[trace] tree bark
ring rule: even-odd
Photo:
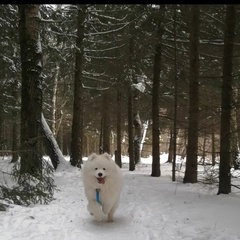
[[[133,113],[133,124],[135,131],[134,130],[135,135],[134,136],[134,163],[136,164],[141,162],[141,153],[140,149],[141,143],[143,132],[143,130],[142,125],[138,109],[137,111],[135,110],[137,112]]]
[[[132,100],[133,108],[132,106],[133,118],[134,135],[133,138],[133,149],[134,153],[133,154],[134,160],[134,164],[141,162],[140,147],[143,132],[141,118],[140,120],[139,107],[139,90],[134,87],[132,87],[132,96],[133,96]],[[130,47],[129,52],[129,66],[131,73],[131,83],[134,84],[138,84],[138,80],[136,77],[133,66],[134,50],[134,40],[133,35],[130,39],[130,44],[129,42]]]
[[[40,37],[40,20],[39,5],[35,4],[19,4],[19,15],[20,19],[19,24],[19,31],[21,54],[22,81],[21,102],[21,161],[20,174],[27,173],[36,176],[41,173],[42,167],[42,142],[41,125],[42,103],[42,53]]]
[[[144,122],[142,126],[143,126],[143,130],[142,139],[140,145],[140,155],[142,153],[143,147],[145,140],[148,128],[149,122],[149,120],[146,120],[146,122]]]
[[[19,157],[19,134],[19,115],[16,107],[12,109],[12,158],[11,162],[17,162],[17,161]],[[18,86],[18,82],[16,79],[13,83],[13,89],[12,94],[13,100],[16,102],[12,105],[14,106],[18,101],[18,90],[17,84]]]
[[[237,127],[237,95],[238,95],[237,91],[238,91],[234,83],[233,90],[233,101],[232,106],[234,106],[231,112],[231,148],[230,153],[231,151],[231,157],[230,164],[232,167],[233,165],[235,170],[239,169],[239,162],[238,158],[239,152],[239,145]]]
[[[170,130],[169,137],[170,135],[169,140],[168,154],[168,158],[167,162],[169,163],[172,163],[173,161],[173,139],[174,141],[173,136],[173,128],[174,127],[170,126]]]
[[[154,65],[153,76],[152,97],[152,169],[151,176],[155,177],[159,177],[161,175],[160,166],[160,141],[159,137],[160,133],[159,128],[159,102],[160,80],[161,65],[162,51],[162,43],[163,27],[163,23],[165,12],[165,6],[163,3],[160,7],[158,18],[157,41],[155,49]]]
[[[175,181],[176,177],[176,166],[177,148],[177,116],[178,98],[178,86],[177,67],[177,48],[176,35],[177,19],[176,21],[177,13],[176,6],[175,4],[174,11],[174,111],[173,115],[174,120],[173,125],[173,153],[172,172],[172,181]]]
[[[215,142],[215,132],[213,126],[212,128],[211,138],[212,140],[212,166],[215,166],[216,162],[216,157]]]
[[[122,162],[121,157],[122,153],[121,148],[121,136],[122,116],[122,93],[120,87],[117,90],[117,149],[115,155],[115,160],[117,164],[121,169],[122,165]]]
[[[82,79],[83,57],[83,50],[84,28],[84,24],[87,6],[79,4],[78,7],[77,31],[76,50],[75,70],[74,93],[74,101],[73,112],[72,129],[71,148],[71,152],[70,159],[71,165],[81,168],[82,160],[82,150],[83,128],[83,94]]]
[[[202,164],[205,165],[206,151],[206,146],[207,138],[207,134],[205,131],[203,137],[203,144],[202,153],[202,157],[201,161],[202,159]]]
[[[100,129],[99,144],[99,154],[102,154],[103,152],[103,116],[101,116]]]
[[[227,5],[225,26],[224,37],[223,64],[222,94],[221,105],[221,122],[220,145],[220,156],[219,179],[219,185],[218,194],[227,194],[231,192],[231,184],[230,161],[230,150],[231,128],[231,121],[232,99],[232,80],[233,64],[232,62],[233,58],[234,40],[234,36],[236,21],[236,5]]]
[[[102,114],[102,122],[103,120],[102,127],[102,149],[103,153],[106,152],[110,154],[111,154],[110,147],[110,137],[111,129],[110,112],[110,107],[109,107],[111,99],[110,96],[110,89],[104,91],[103,96]]]
[[[52,103],[52,132],[55,138],[56,136],[57,131],[56,122],[56,109],[57,105],[56,107],[57,101],[57,87],[59,75],[60,69],[58,61],[56,64],[55,76],[54,77],[53,86]]]
[[[135,169],[134,155],[133,138],[133,123],[132,104],[132,91],[131,86],[129,86],[128,91],[128,145],[129,163],[129,171],[134,171]]]
[[[197,5],[192,5],[191,10],[191,22],[190,45],[190,66],[189,89],[189,116],[188,135],[187,154],[185,175],[184,175],[183,183],[197,183],[197,169],[198,147],[198,135],[199,113],[199,25],[200,27],[199,18],[200,12],[199,5],[195,4]]]

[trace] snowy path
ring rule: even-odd
[[[55,193],[56,200],[47,205],[39,205],[31,207],[14,206],[6,212],[0,212],[0,240],[101,240],[179,240],[240,240],[240,214],[235,214],[236,209],[239,213],[240,205],[240,197],[236,195],[220,196],[205,191],[199,188],[199,185],[188,185],[177,182],[172,183],[170,177],[165,175],[169,173],[169,167],[166,165],[162,167],[162,176],[159,178],[153,178],[149,176],[150,172],[150,168],[144,167],[133,172],[129,172],[126,166],[123,170],[125,177],[125,184],[120,205],[115,215],[115,222],[111,223],[103,222],[99,223],[95,222],[93,218],[87,211],[86,206],[86,202],[81,179],[81,170],[74,168],[68,171],[55,173],[56,185],[60,191]]]

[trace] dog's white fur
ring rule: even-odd
[[[94,215],[96,221],[100,222],[102,219],[102,213],[107,214],[108,216],[108,222],[113,222],[113,216],[119,204],[120,197],[123,184],[123,177],[122,172],[118,165],[114,162],[109,154],[105,153],[98,155],[94,153],[89,156],[87,161],[83,164],[82,175],[83,182],[85,190],[85,194],[88,201],[88,205],[87,208],[91,215]],[[99,192],[100,203],[96,201],[96,188]]]

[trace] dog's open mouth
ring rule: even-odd
[[[104,184],[105,182],[105,178],[101,177],[99,178],[97,178],[98,183],[100,184]]]

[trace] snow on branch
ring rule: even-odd
[[[84,89],[98,90],[100,91],[109,89],[109,87],[103,88],[95,87],[91,87],[85,86],[83,83],[82,86]]]
[[[146,87],[145,86],[145,80],[146,76],[142,75],[143,76],[139,76],[137,79],[138,83],[134,84],[133,82],[132,86],[138,90],[143,93],[144,92]]]
[[[55,165],[55,169],[60,170],[65,170],[69,168],[70,166],[65,159],[58,145],[56,140],[43,115],[43,113],[41,117],[42,129],[43,133],[46,141],[44,142],[47,143],[47,147],[49,154],[50,157],[52,161],[53,164],[56,165],[56,161],[58,163],[56,167]]]
[[[101,35],[113,33],[120,31],[130,24],[130,22],[127,23],[122,26],[122,27],[108,31],[99,32],[95,33],[92,33],[84,34],[84,36],[88,36]]]

